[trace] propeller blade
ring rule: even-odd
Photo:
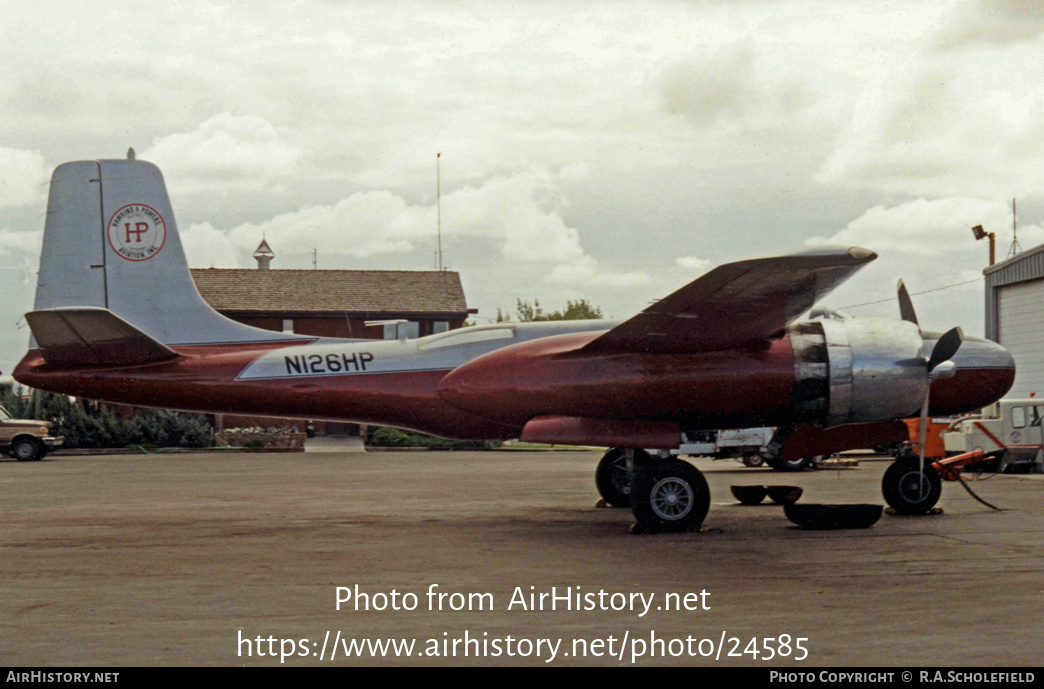
[[[902,279],[898,281],[897,289],[900,312],[902,320],[907,321],[919,326],[913,305],[907,289]]]
[[[931,383],[938,379],[952,378],[956,372],[956,365],[950,360],[958,351],[963,341],[963,333],[960,327],[955,327],[943,334],[936,343],[927,364],[929,379],[920,413],[919,434],[919,495],[923,500],[925,487],[925,477],[924,479],[926,438],[927,433]],[[900,289],[901,293],[905,291],[900,283]]]
[[[930,397],[930,384],[926,390],[920,413],[919,436],[919,498],[923,499],[924,495],[925,481],[924,476],[926,439],[928,424],[928,416]]]
[[[929,358],[927,366],[928,372],[931,373],[933,369],[941,363],[950,359],[957,353],[964,339],[963,332],[959,326],[953,328],[942,335],[936,343]]]

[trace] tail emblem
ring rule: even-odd
[[[109,245],[122,258],[132,261],[144,261],[156,255],[163,247],[167,235],[166,224],[161,215],[149,206],[141,204],[130,204],[122,207],[114,213],[108,224],[107,233]]]

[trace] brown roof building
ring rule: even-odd
[[[404,320],[411,324],[410,337],[417,337],[459,327],[474,310],[468,309],[458,273],[449,271],[318,270],[192,269],[192,275],[203,298],[220,313],[243,323],[267,329],[330,337],[386,338],[386,328],[382,325],[366,325],[367,321]]]
[[[289,306],[301,313],[349,312],[382,314],[393,313],[411,313],[421,315],[461,316],[469,313],[458,273],[446,271],[328,270],[196,269],[191,272],[200,290],[206,292],[215,309],[239,312],[284,310]]]

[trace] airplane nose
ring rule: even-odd
[[[956,373],[953,378],[932,382],[930,397],[930,413],[934,415],[947,415],[976,411],[1002,398],[1012,386],[1015,376],[1015,362],[1010,353],[1000,344],[982,338],[966,337],[956,355],[951,359],[956,366]],[[929,352],[934,343],[926,336],[925,347]]]

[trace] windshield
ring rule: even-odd
[[[503,339],[509,339],[515,337],[515,328],[511,326],[485,326],[456,330],[420,339],[417,345],[421,351],[446,347]]]
[[[0,420],[8,420],[12,418],[11,416],[4,407],[0,406]]]

